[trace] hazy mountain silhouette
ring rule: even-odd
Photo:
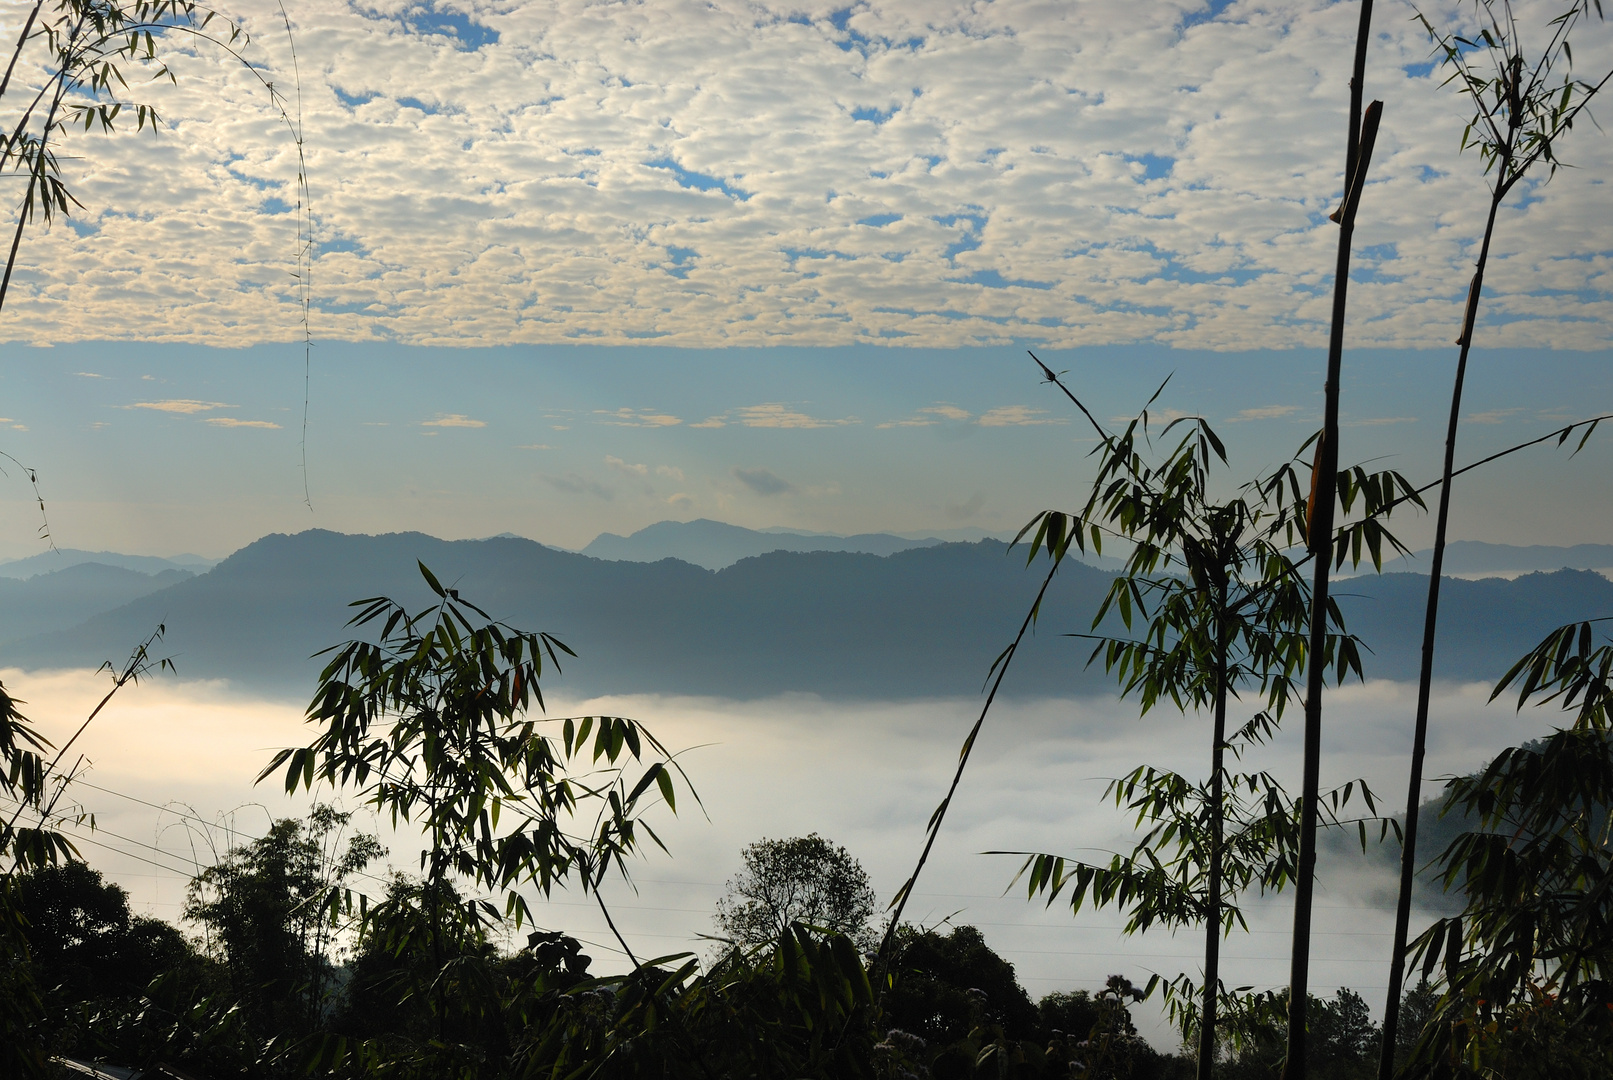
[[[570,693],[661,692],[744,698],[796,691],[842,698],[890,699],[977,694],[992,660],[1011,638],[1039,585],[1040,573],[1000,542],[937,545],[880,556],[848,552],[769,553],[714,572],[671,558],[655,563],[601,560],[511,538],[447,542],[419,534],[358,536],[312,531],[261,538],[202,575],[139,598],[72,628],[9,643],[0,664],[36,668],[119,660],[160,621],[169,627],[163,652],[175,655],[182,677],[227,677],[252,690],[299,698],[308,695],[320,664],[308,655],[345,639],[349,600],[384,594],[424,607],[431,599],[414,566],[418,558],[493,614],[519,627],[552,631],[580,654],[553,685]],[[1444,590],[1437,674],[1446,679],[1491,679],[1560,622],[1613,613],[1613,583],[1593,572],[1565,571],[1506,580],[1450,581]],[[1107,691],[1111,684],[1099,670],[1082,669],[1091,645],[1060,636],[1083,631],[1113,577],[1106,571],[1071,562],[1050,591],[1037,635],[1021,653],[1003,691],[1018,696]],[[1340,582],[1340,601],[1352,625],[1374,650],[1365,660],[1373,677],[1415,678],[1426,577],[1399,573]]]
[[[22,558],[0,562],[0,578],[24,579],[63,570],[86,563],[94,563],[152,575],[171,569],[199,573],[211,568],[218,561],[191,554],[184,554],[166,558],[162,557],[131,555],[109,552],[92,552],[75,549],[54,549]]]
[[[796,552],[827,551],[854,552],[885,556],[913,548],[933,546],[944,542],[937,537],[910,539],[890,534],[863,534],[847,536],[753,530],[708,519],[698,519],[688,522],[662,521],[625,536],[604,532],[582,549],[581,554],[607,560],[653,562],[672,557],[712,570],[725,568],[742,559],[781,550]]]
[[[119,657],[160,622],[169,627],[164,651],[175,655],[184,677],[227,677],[260,691],[306,695],[319,666],[308,654],[346,638],[347,601],[384,593],[422,606],[431,599],[414,566],[418,558],[496,616],[524,628],[552,631],[579,653],[558,684],[576,692],[653,691],[745,697],[795,691],[877,698],[973,693],[1019,621],[1038,584],[1002,543],[942,545],[882,557],[851,552],[778,553],[751,558],[716,573],[675,559],[652,563],[604,561],[515,538],[447,542],[415,533],[360,537],[315,531],[266,537],[232,555],[207,574],[105,613],[76,628],[12,644],[0,661],[34,667],[92,664]],[[1073,566],[1054,595],[1061,608],[1089,610],[1109,581],[1091,568]],[[1073,655],[1068,643],[1047,634],[1025,652],[1027,676],[1039,651],[1049,656],[1040,684],[1046,693],[1069,679],[1052,677]],[[1085,628],[1062,616],[1047,623],[1049,629]]]
[[[166,569],[156,574],[85,561],[51,573],[36,574],[24,580],[0,577],[0,644],[74,626],[95,615],[121,606],[132,600],[166,588],[194,576],[189,570]]]
[[[1457,541],[1447,544],[1444,565],[1446,573],[1467,575],[1488,573],[1511,574],[1538,571],[1550,571],[1565,568],[1591,570],[1613,568],[1613,544],[1583,544],[1565,547],[1539,545],[1517,546],[1470,541]],[[1431,551],[1424,550],[1385,563],[1385,571],[1427,573],[1431,562]]]

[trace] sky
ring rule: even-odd
[[[839,532],[976,528],[1006,532],[1072,490],[1072,469],[1091,434],[1036,378],[1024,349],[1045,353],[1106,416],[1130,414],[1174,371],[1160,412],[1200,412],[1231,430],[1239,480],[1282,461],[1317,424],[1333,250],[1354,3],[627,3],[291,3],[245,1],[227,8],[249,34],[236,59],[209,45],[168,44],[174,83],[131,80],[131,96],[161,108],[159,132],[68,135],[62,165],[83,208],[28,233],[0,327],[0,448],[39,471],[53,537],[63,546],[222,556],[268,531],[420,529],[453,538],[514,532],[568,547],[672,517]],[[1367,89],[1388,104],[1357,236],[1344,403],[1353,459],[1386,459],[1421,477],[1436,469],[1455,335],[1486,198],[1479,157],[1458,152],[1464,113],[1406,5],[1378,11]],[[1567,168],[1514,194],[1500,216],[1462,439],[1477,454],[1606,408],[1613,226],[1604,188],[1613,142],[1584,122],[1558,149]],[[1502,543],[1604,540],[1607,469],[1595,448],[1571,467],[1540,453],[1487,474],[1454,510],[1456,534]],[[39,550],[32,493],[16,474],[1,484],[0,558]],[[1597,22],[1576,36],[1576,72],[1613,65],[1613,31]],[[1468,7],[1435,5],[1435,21],[1461,29]],[[1554,6],[1522,3],[1521,23],[1534,28]],[[299,145],[312,198],[298,202]],[[0,27],[25,8],[7,0]]]
[[[161,109],[158,134],[72,135],[64,168],[85,209],[47,232],[32,232],[0,335],[33,344],[85,338],[194,341],[230,347],[298,337],[298,138],[311,193],[311,330],[317,338],[468,346],[587,341],[691,346],[897,344],[956,347],[1024,341],[1063,347],[1144,341],[1215,350],[1320,345],[1326,336],[1348,73],[1357,9],[1355,3],[997,2],[473,2],[289,3],[290,39],[273,2],[243,0],[226,8],[251,35],[237,61],[216,47],[171,45],[174,86],[132,80],[131,97]],[[1387,109],[1357,235],[1355,345],[1436,348],[1452,339],[1485,205],[1478,157],[1459,154],[1464,102],[1443,81],[1409,4],[1379,11],[1366,78]],[[1613,147],[1584,123],[1561,150],[1573,170],[1518,193],[1502,215],[1486,337],[1498,346],[1606,347],[1609,223],[1602,183]],[[1576,71],[1593,72],[1613,59],[1613,33],[1596,23],[1575,37]],[[1439,25],[1471,30],[1458,4],[1428,7]],[[1558,5],[1523,2],[1521,22],[1533,27]]]
[[[689,351],[661,347],[533,346],[470,350],[357,343],[317,345],[306,368],[302,348],[274,344],[243,350],[147,343],[68,343],[49,349],[10,346],[0,379],[7,420],[0,447],[37,470],[50,532],[58,548],[222,557],[269,532],[417,530],[452,539],[513,533],[576,549],[604,531],[626,534],[660,520],[710,518],[741,525],[842,533],[976,530],[1010,536],[1040,508],[1077,505],[1096,435],[1020,349],[771,348]],[[1241,355],[1131,345],[1041,353],[1106,425],[1135,413],[1167,378],[1153,415],[1203,414],[1226,440],[1231,464],[1218,475],[1225,490],[1285,462],[1320,423],[1323,356],[1317,349]],[[1600,431],[1578,457],[1546,444],[1464,477],[1453,506],[1452,537],[1512,544],[1606,542],[1613,451]],[[1443,352],[1388,351],[1354,353],[1344,384],[1342,456],[1425,482],[1438,477],[1452,358]],[[1613,404],[1613,374],[1600,353],[1476,351],[1468,380],[1458,462],[1473,460]],[[16,468],[0,484],[4,508],[0,556],[17,558],[44,550],[32,489]],[[1413,548],[1431,535],[1429,515],[1412,513],[1395,522]]]

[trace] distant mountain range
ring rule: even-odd
[[[95,562],[80,562],[59,570],[22,579],[0,576],[0,649],[9,641],[76,626],[90,618],[195,576],[190,570],[169,568],[153,574]],[[5,652],[0,650],[0,663],[5,661]]]
[[[613,561],[655,562],[671,557],[716,571],[746,558],[778,551],[804,552],[825,551],[853,552],[887,556],[902,551],[949,542],[1006,539],[978,530],[937,530],[931,535],[876,533],[849,535],[791,531],[779,528],[753,530],[704,518],[686,522],[662,521],[625,536],[604,532],[580,550],[581,554]],[[1516,546],[1458,540],[1446,546],[1445,573],[1456,576],[1515,576],[1522,573],[1563,569],[1613,570],[1613,545],[1587,544],[1564,547],[1538,545]],[[1384,573],[1428,573],[1431,553],[1425,550],[1385,562]],[[1109,569],[1118,569],[1122,561],[1112,557],[1083,556],[1084,562]]]
[[[779,529],[755,530],[707,519],[698,519],[688,522],[662,521],[625,536],[604,532],[582,549],[581,554],[608,560],[652,563],[671,557],[716,571],[746,558],[778,551],[804,552],[825,551],[851,552],[885,556],[909,549],[939,545],[948,540],[981,540],[990,536],[980,530],[966,530],[969,535],[929,536],[915,538],[883,533],[844,535],[792,532]]]
[[[214,566],[219,560],[188,554],[184,554],[166,558],[149,556],[127,555],[111,552],[92,552],[74,549],[53,549],[27,557],[0,562],[0,578],[24,579],[68,569],[75,566],[91,563],[133,571],[146,575],[154,575],[170,569],[196,573],[202,572]]]
[[[851,552],[771,552],[713,571],[682,561],[607,561],[514,538],[448,542],[417,533],[361,536],[313,531],[263,537],[202,574],[169,583],[105,577],[99,602],[89,597],[92,570],[48,575],[19,583],[35,591],[0,591],[0,667],[88,666],[120,659],[160,622],[169,628],[162,652],[173,655],[184,678],[228,678],[250,691],[306,698],[320,667],[309,655],[346,638],[347,601],[384,594],[421,607],[431,599],[416,571],[417,558],[496,616],[522,628],[552,631],[579,653],[554,685],[566,693],[657,692],[746,698],[802,691],[834,698],[894,699],[975,694],[1035,594],[1041,575],[999,541],[933,544],[883,556]],[[1576,619],[1613,614],[1613,582],[1596,573],[1569,570],[1504,580],[1449,581],[1443,591],[1437,675],[1452,680],[1492,679],[1554,626]],[[1048,594],[1037,635],[1018,657],[1003,692],[1023,697],[1099,692],[1112,686],[1100,670],[1083,669],[1090,646],[1060,635],[1084,630],[1113,576],[1089,565],[1070,564]],[[1350,624],[1374,651],[1365,658],[1370,676],[1415,678],[1426,577],[1388,573],[1340,582],[1337,592]],[[132,597],[116,589],[148,589]]]
[[[1587,570],[1613,569],[1613,544],[1585,544],[1563,547],[1538,545],[1524,546],[1501,545],[1474,541],[1458,541],[1447,544],[1443,572],[1456,575],[1513,574],[1569,568]],[[1431,551],[1426,550],[1385,562],[1385,573],[1402,572],[1428,573],[1431,562]]]

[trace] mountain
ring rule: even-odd
[[[564,693],[655,692],[749,698],[799,691],[835,698],[893,699],[977,694],[993,659],[1011,639],[1035,594],[1041,576],[1001,542],[941,544],[881,556],[849,552],[771,552],[713,571],[682,561],[606,561],[516,538],[448,542],[419,534],[360,536],[312,531],[264,537],[199,576],[171,585],[74,626],[12,642],[0,654],[0,666],[55,667],[120,659],[160,622],[169,628],[162,649],[188,678],[227,678],[258,692],[306,698],[320,666],[309,654],[348,638],[349,600],[386,594],[419,608],[431,600],[415,566],[417,559],[495,616],[524,629],[551,631],[578,652],[553,685]],[[1613,582],[1590,571],[1563,571],[1506,579],[1446,583],[1436,674],[1445,679],[1493,679],[1556,624],[1613,613]],[[1113,575],[1073,561],[1059,575],[1044,604],[1040,624],[1014,663],[1003,693],[1036,696],[1107,691],[1111,680],[1083,666],[1091,647],[1060,635],[1085,630]],[[1426,577],[1395,574],[1339,582],[1338,597],[1352,628],[1374,651],[1364,657],[1371,676],[1415,679]]]
[[[1600,570],[1613,567],[1613,544],[1585,544],[1563,547],[1538,545],[1516,546],[1469,541],[1456,541],[1447,544],[1444,565],[1445,573],[1469,576],[1484,574],[1511,574],[1562,569]],[[1384,572],[1408,572],[1427,573],[1431,562],[1431,551],[1424,550],[1386,562]]]
[[[0,644],[75,626],[97,614],[116,609],[135,599],[156,592],[195,576],[188,570],[169,568],[153,574],[94,562],[81,562],[62,569],[21,579],[0,576]]]
[[[24,579],[70,568],[84,563],[94,563],[152,575],[171,569],[199,573],[208,569],[219,561],[191,554],[183,554],[166,558],[149,556],[127,555],[111,552],[91,552],[74,549],[54,549],[23,558],[0,562],[0,578]]]
[[[1556,627],[1569,622],[1613,614],[1613,582],[1593,571],[1565,569],[1549,573],[1537,572],[1513,578],[1452,579],[1442,582],[1435,659],[1435,677],[1460,681],[1492,681]],[[1373,676],[1414,681],[1418,676],[1428,578],[1422,574],[1386,573],[1380,576],[1360,576],[1338,582],[1332,591],[1352,632],[1361,636],[1372,652],[1363,656],[1364,665]]]
[[[613,533],[602,533],[581,550],[581,554],[605,560],[653,562],[671,557],[716,571],[743,559],[782,550],[796,552],[825,551],[853,552],[884,556],[918,547],[934,546],[944,542],[936,537],[910,539],[890,534],[862,534],[851,536],[754,530],[707,519],[698,519],[690,522],[662,521],[624,537]]]
[[[0,658],[5,666],[93,665],[123,655],[160,622],[169,628],[161,652],[174,656],[184,677],[226,677],[257,691],[302,696],[312,687],[319,665],[309,654],[346,638],[347,601],[386,593],[419,607],[431,600],[414,564],[421,559],[442,579],[514,626],[551,631],[579,653],[556,685],[571,693],[666,692],[747,698],[801,690],[833,697],[902,698],[976,693],[993,659],[1017,629],[1039,581],[1002,543],[935,545],[883,557],[846,552],[770,553],[713,572],[682,561],[609,562],[515,538],[449,542],[417,534],[358,536],[312,531],[264,537],[203,574],[62,631],[11,644]],[[1073,563],[1049,594],[1060,615],[1044,619],[1042,636],[1028,644],[1014,670],[1017,692],[1051,693],[1105,685],[1100,676],[1075,672],[1087,651],[1058,637],[1056,631],[1087,628],[1071,611],[1090,611],[1109,584],[1108,574]]]

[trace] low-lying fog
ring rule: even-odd
[[[636,890],[617,880],[604,889],[618,923],[639,955],[708,950],[713,904],[740,865],[740,849],[754,839],[819,833],[845,846],[864,864],[884,902],[911,870],[928,816],[945,790],[962,739],[980,707],[976,700],[832,703],[804,695],[745,702],[677,697],[636,696],[550,702],[552,716],[605,712],[636,717],[677,750],[710,815],[685,799],[675,820],[658,807],[655,824],[672,854],[649,854],[635,869]],[[1200,775],[1208,759],[1208,723],[1163,708],[1139,720],[1134,706],[1111,698],[1000,702],[989,721],[906,918],[927,925],[949,919],[981,927],[989,944],[1012,962],[1033,998],[1057,989],[1101,987],[1106,975],[1195,972],[1202,939],[1195,933],[1122,938],[1116,912],[1045,907],[1006,890],[1019,861],[981,853],[994,848],[1046,850],[1090,858],[1129,845],[1127,821],[1100,798],[1106,780],[1144,762]],[[251,783],[273,749],[311,738],[296,705],[240,698],[222,684],[153,678],[121,692],[74,747],[89,763],[73,795],[95,818],[96,830],[73,830],[88,862],[128,889],[134,909],[177,920],[188,875],[230,845],[260,835],[270,818],[306,813],[311,799],[284,797],[277,782]],[[1393,883],[1386,865],[1333,857],[1321,869],[1312,980],[1318,994],[1349,985],[1381,1009]],[[1328,695],[1323,784],[1364,777],[1392,808],[1402,808],[1414,687],[1377,681]],[[1479,766],[1498,749],[1541,734],[1556,716],[1485,703],[1487,687],[1442,687],[1435,700],[1427,774],[1432,779]],[[1286,983],[1291,907],[1287,895],[1250,902],[1250,934],[1235,933],[1223,950],[1223,977],[1229,985],[1277,986]],[[0,678],[49,738],[64,741],[106,690],[106,675],[4,671]],[[535,909],[544,923],[595,944],[596,972],[620,963],[598,911],[580,895],[560,893]],[[1297,788],[1301,715],[1294,712],[1276,743],[1247,757]],[[419,846],[410,835],[384,835],[393,868],[415,871]],[[1137,1018],[1157,1044],[1173,1041],[1151,1012]]]

